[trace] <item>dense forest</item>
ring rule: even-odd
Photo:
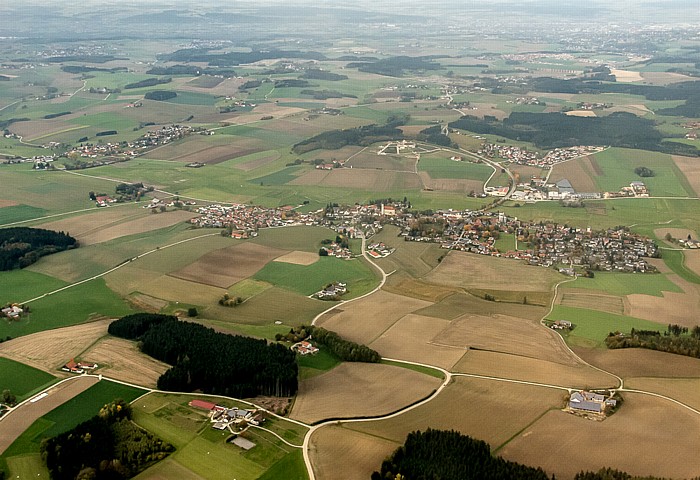
[[[404,75],[408,71],[415,71],[436,70],[442,67],[431,60],[436,57],[420,57],[398,56],[367,62],[363,61],[347,63],[346,68],[357,68],[359,71],[394,77],[399,77]]]
[[[523,480],[527,479],[548,480],[548,476],[542,469],[529,467],[491,455],[490,447],[486,442],[463,435],[456,431],[445,431],[429,429],[424,432],[420,431],[409,433],[403,446],[400,447],[382,463],[380,471],[372,474],[372,480],[396,479],[400,473],[402,479],[479,480],[483,479],[500,480]]]
[[[131,421],[131,406],[122,400],[117,400],[101,408],[98,415],[78,425],[71,430],[41,442],[41,455],[46,464],[52,480],[99,479],[117,480],[131,478],[174,451],[173,446],[145,431]]]
[[[356,145],[365,146],[377,142],[403,139],[403,132],[397,128],[386,126],[373,125],[371,125],[342,130],[335,130],[324,132],[294,145],[293,150],[294,153],[301,154],[317,149],[336,150],[348,145]]]
[[[0,271],[26,267],[36,262],[40,257],[72,248],[78,247],[76,239],[65,233],[36,228],[20,227],[0,228]]]
[[[298,342],[311,337],[311,339],[327,348],[333,355],[344,361],[353,362],[378,363],[382,357],[375,351],[367,346],[343,339],[336,333],[320,327],[303,325],[291,329],[287,335],[277,334],[276,341],[286,340],[292,342]]]
[[[675,325],[669,325],[667,331],[662,335],[659,331],[649,330],[638,330],[632,329],[630,335],[622,335],[617,332],[611,332],[605,340],[607,347],[611,349],[630,348],[644,348],[682,355],[696,358],[700,358],[700,326],[693,327],[688,335],[688,328]]]
[[[583,117],[569,116],[562,113],[538,113],[514,112],[501,122],[494,117],[486,116],[483,120],[472,116],[465,116],[449,124],[450,128],[461,129],[480,134],[492,134],[520,141],[532,142],[538,147],[544,149],[582,145],[601,145],[641,149],[696,156],[699,150],[694,146],[673,142],[664,142],[662,134],[655,129],[653,121],[623,112],[618,112],[602,117]]]
[[[126,84],[123,89],[135,89],[139,88],[150,87],[158,85],[170,83],[173,80],[169,77],[165,78],[150,78],[137,82]]]
[[[574,478],[574,480],[666,480],[658,477],[648,476],[640,477],[631,475],[625,472],[610,468],[604,468],[596,472],[582,472],[577,474]],[[700,477],[694,477],[689,480],[700,480]]]
[[[348,79],[347,75],[338,74],[318,69],[309,69],[299,77],[305,79],[310,79],[332,81],[339,81]]]
[[[269,344],[264,340],[224,334],[198,324],[180,321],[175,317],[142,313],[127,316],[113,322],[108,329],[110,334],[123,338],[139,340],[142,352],[173,366],[158,379],[158,389],[174,391],[189,391],[200,390],[207,393],[243,398],[261,395],[287,396],[296,394],[298,368],[294,352],[280,344]]]
[[[172,99],[177,97],[177,93],[173,91],[163,90],[153,90],[155,91],[150,91],[145,94],[143,98],[150,100],[163,101]]]

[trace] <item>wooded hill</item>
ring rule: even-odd
[[[157,385],[159,389],[173,391],[189,391],[200,390],[207,393],[243,398],[261,395],[290,396],[296,393],[298,386],[298,368],[294,352],[280,344],[269,344],[264,340],[218,333],[211,329],[195,323],[180,321],[174,316],[141,313],[127,316],[111,323],[107,332],[115,336],[140,341],[140,351],[173,366],[158,379]]]
[[[78,247],[76,239],[63,232],[57,232],[50,230],[25,227],[0,228],[0,271],[26,267],[36,262],[40,257],[72,248]]]

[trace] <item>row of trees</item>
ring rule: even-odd
[[[682,355],[688,356],[696,358],[700,358],[700,326],[693,327],[690,331],[690,335],[686,335],[688,332],[688,328],[670,324],[668,329],[662,336],[659,331],[639,330],[632,329],[630,335],[622,335],[617,332],[611,332],[605,340],[606,346],[611,349],[628,348],[644,348]]]
[[[57,232],[50,230],[25,227],[12,227],[0,229],[0,271],[26,267],[37,261],[40,257],[72,248],[77,247],[77,240],[64,232]]]
[[[269,344],[264,340],[224,334],[198,324],[179,321],[174,317],[143,313],[122,318],[110,324],[109,333],[123,338],[139,340],[142,352],[173,366],[158,379],[158,388],[163,390],[188,391],[200,390],[204,392],[242,398],[260,395],[289,396],[296,393],[298,386],[298,368],[294,352],[278,344]]]
[[[329,352],[343,361],[371,363],[377,363],[381,360],[381,356],[374,350],[366,346],[347,340],[343,339],[335,332],[327,330],[320,327],[304,325],[290,329],[288,335],[276,334],[276,340],[279,341],[299,342],[310,337],[316,342],[327,348]]]
[[[99,414],[77,426],[72,430],[42,441],[40,449],[42,458],[46,464],[52,480],[99,479],[117,480],[131,478],[174,451],[174,447],[142,429],[130,421],[131,417],[131,406],[122,400],[115,400],[101,409]]]

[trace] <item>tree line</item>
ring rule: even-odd
[[[261,395],[286,396],[294,395],[298,387],[298,368],[294,352],[280,344],[269,344],[264,340],[218,333],[211,329],[195,323],[180,321],[174,316],[141,313],[126,316],[111,323],[107,332],[115,336],[139,341],[141,351],[172,366],[157,380],[158,389],[176,391],[189,391],[200,390],[207,393],[243,398]]]
[[[618,332],[610,332],[605,340],[606,346],[611,349],[632,348],[644,348],[682,355],[696,358],[700,358],[700,326],[696,326],[691,329],[677,325],[669,325],[667,331],[662,335],[659,331],[651,330],[638,330],[632,329],[630,335],[623,335]]]
[[[329,352],[343,361],[353,362],[376,363],[380,363],[381,357],[375,350],[368,347],[342,338],[335,332],[327,330],[320,327],[303,325],[291,329],[287,335],[277,334],[275,339],[278,341],[286,340],[292,342],[298,342],[310,338],[319,344],[327,348]]]
[[[17,268],[23,268],[34,263],[43,256],[73,248],[78,246],[77,240],[66,233],[37,228],[21,227],[0,228],[0,271],[11,270]]]
[[[49,471],[52,480],[101,479],[117,480],[131,478],[152,465],[168,456],[174,450],[173,446],[139,427],[131,421],[131,406],[122,400],[115,400],[101,409],[99,414],[86,421],[81,423],[71,430],[53,437],[43,440],[40,447],[41,456]]]

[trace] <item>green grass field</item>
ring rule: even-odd
[[[303,480],[308,479],[308,476],[301,451],[298,450],[287,455],[277,462],[260,477],[259,480]]]
[[[605,312],[560,306],[555,306],[552,313],[546,318],[553,321],[560,320],[570,320],[576,327],[566,336],[567,342],[574,345],[591,348],[603,346],[605,339],[610,332],[619,331],[625,333],[630,332],[631,328],[651,330],[665,330],[666,325],[622,315],[611,314]]]
[[[320,257],[318,261],[311,265],[305,266],[279,262],[270,262],[254,275],[254,279],[266,282],[305,295],[310,295],[320,290],[326,285],[335,281],[347,283],[348,289],[347,298],[352,298],[368,292],[376,285],[376,278],[373,271],[362,261],[357,259],[347,260],[342,260],[331,257]]]
[[[478,164],[465,161],[453,161],[438,154],[423,155],[418,164],[419,170],[427,172],[431,178],[438,179],[471,179],[485,182],[493,172],[492,168],[485,164]]]
[[[17,397],[17,401],[20,402],[43,388],[57,380],[54,376],[47,373],[24,364],[0,357],[0,392],[8,389]]]
[[[602,191],[618,191],[622,186],[627,186],[634,181],[643,181],[653,196],[696,196],[685,178],[675,165],[670,155],[631,149],[611,148],[594,156],[603,173],[601,176],[593,178]],[[634,169],[640,166],[649,167],[656,174],[652,177],[642,178],[634,173]]]
[[[561,288],[582,288],[601,291],[610,294],[620,296],[634,294],[643,294],[661,297],[664,291],[682,293],[682,289],[672,282],[663,274],[636,274],[601,272],[595,272],[595,278],[590,278],[580,277],[574,282],[565,283]]]
[[[300,380],[310,378],[332,369],[341,363],[340,359],[321,346],[319,351],[314,355],[297,356],[297,362],[300,368],[300,372],[299,374]]]

